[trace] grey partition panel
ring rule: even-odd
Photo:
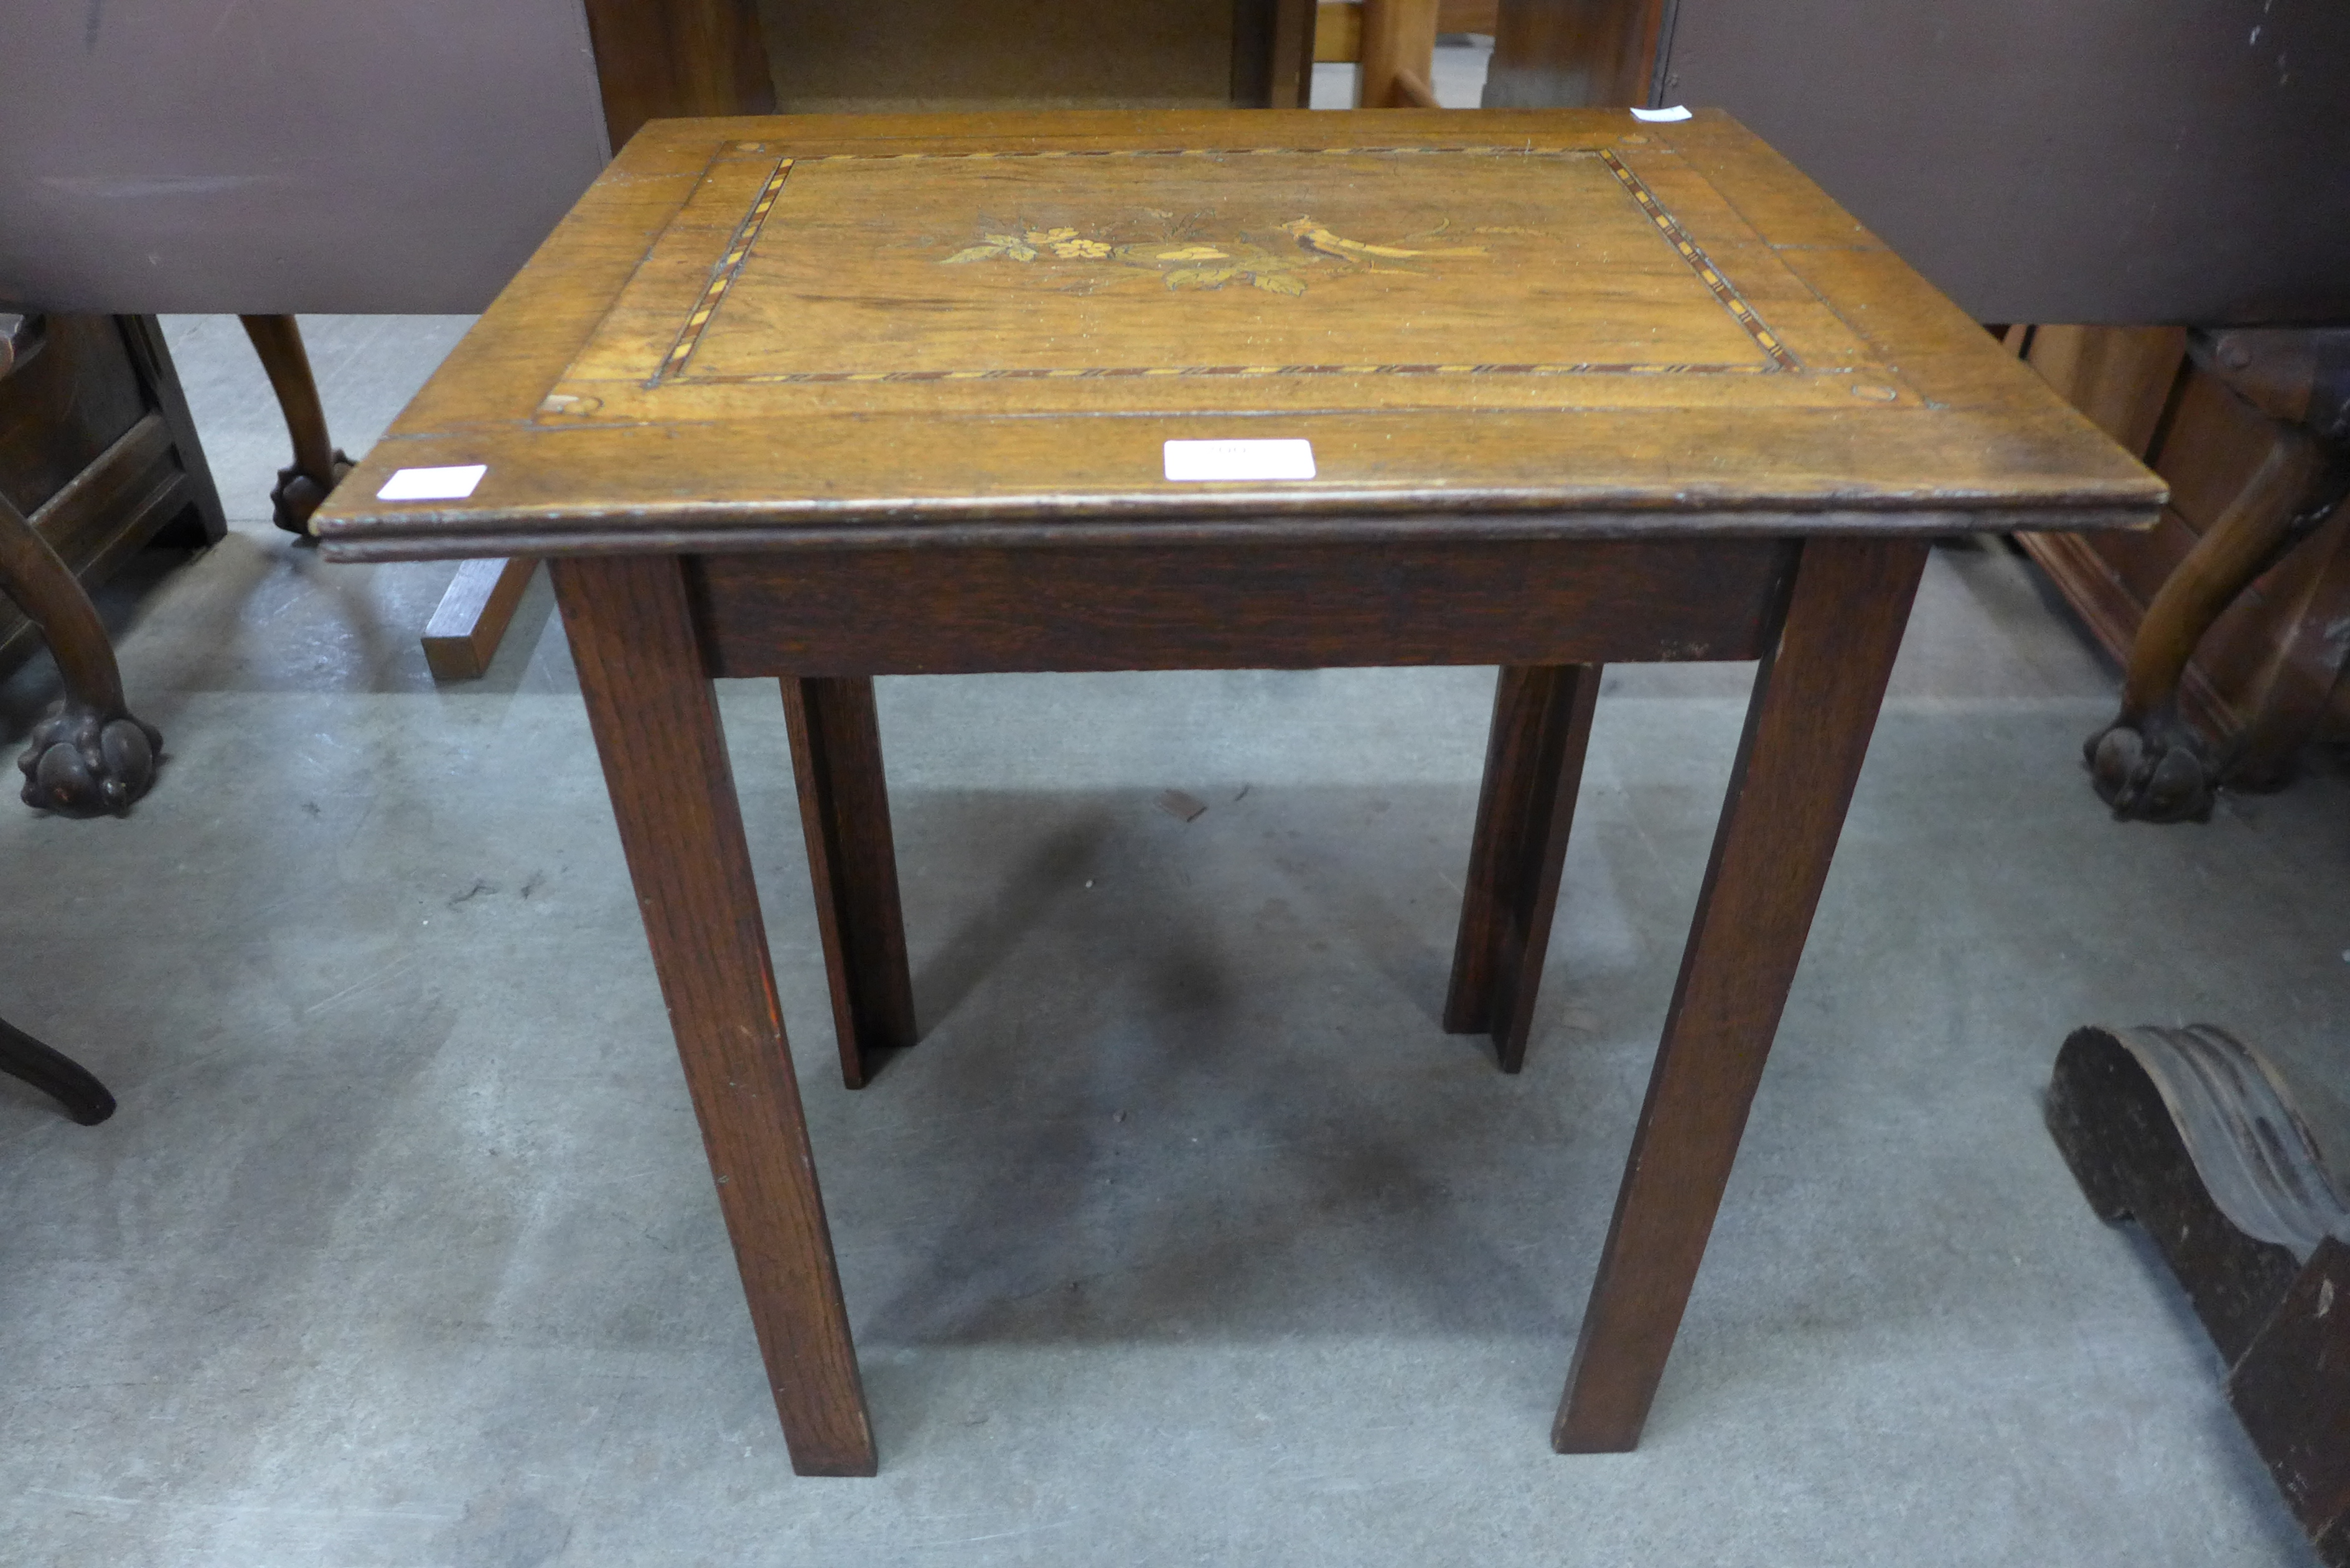
[[[2350,4],[2334,0],[1674,0],[1668,5],[1657,101],[1724,107],[1766,138],[1975,316],[1985,321],[2282,323],[2350,319]],[[1562,99],[1590,73],[1496,57],[1494,107]],[[1503,0],[1504,7],[1555,8],[1567,0]]]
[[[116,312],[463,312],[481,309],[598,172],[607,154],[594,58],[577,0],[0,0],[0,301],[45,309]]]

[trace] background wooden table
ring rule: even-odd
[[[548,556],[629,864],[796,1469],[868,1474],[876,1461],[714,701],[714,677],[783,679],[848,1082],[914,1036],[869,683],[875,673],[1458,662],[1503,665],[1447,1025],[1494,1033],[1505,1068],[1521,1061],[1599,666],[1611,659],[1758,659],[1751,716],[1554,1439],[1565,1450],[1634,1444],[1693,1281],[1861,762],[1931,534],[1982,528],[2126,526],[2153,517],[2162,489],[1786,164],[1723,116],[1651,127],[1617,113],[1314,116],[1265,112],[664,122],[648,128],[556,234],[319,518],[331,556]],[[1307,439],[1315,477],[1182,484],[1162,477],[1168,440]],[[370,501],[395,469],[485,464],[463,500]]]

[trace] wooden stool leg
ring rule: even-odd
[[[487,671],[536,566],[535,557],[478,558],[462,562],[428,623],[421,641],[432,678],[442,682],[477,679]]]
[[[784,678],[781,685],[845,1083],[861,1088],[878,1068],[880,1052],[911,1045],[918,1039],[872,683],[868,678]]]
[[[1503,1071],[1515,1074],[1523,1065],[1599,685],[1601,666],[1504,667],[1499,673],[1488,751],[1443,1024],[1451,1033],[1491,1033]]]
[[[1559,1452],[1627,1451],[1636,1446],[1690,1293],[1816,906],[1928,552],[1921,541],[1825,538],[1804,544],[1777,648],[1762,663],[1670,1009],[1552,1438]]]
[[[324,413],[296,317],[289,315],[244,315],[239,318],[262,362],[287,424],[294,449],[294,463],[280,470],[278,484],[272,492],[274,520],[281,529],[299,535],[308,535],[311,515],[352,465],[351,459],[331,444]]]
[[[748,851],[713,692],[690,614],[681,563],[668,556],[556,559],[551,570],[654,960],[795,1469],[799,1474],[873,1475],[876,1457],[837,1272],[777,1000]]]

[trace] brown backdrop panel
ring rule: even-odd
[[[785,112],[900,111],[1014,107],[1232,107],[1232,103],[1234,0],[1141,0],[1109,6],[1089,0],[762,0],[759,8],[775,75],[778,109]]]

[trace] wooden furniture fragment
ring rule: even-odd
[[[1679,0],[1499,0],[1484,104],[1491,108],[1646,106],[1655,103],[1672,10]]]
[[[1364,108],[1440,108],[1432,87],[1434,47],[1439,35],[1493,31],[1496,15],[1491,0],[1322,0],[1315,12],[1313,57],[1316,63],[1359,63],[1355,106]]]
[[[421,638],[429,670],[436,682],[477,679],[485,673],[538,564],[530,557],[462,562]]]
[[[0,591],[36,625],[52,651],[67,693],[34,728],[18,765],[26,779],[21,796],[27,805],[78,816],[121,813],[151,788],[161,746],[161,732],[129,712],[115,657],[103,625],[80,583],[31,520],[0,496]]]
[[[2080,1029],[2068,1037],[2057,1057],[2046,1108],[2051,1131],[2094,1210],[2109,1222],[2136,1218],[2183,1289],[2230,1368],[2228,1397],[2324,1562],[2350,1566],[2350,1213],[2283,1080],[2255,1048],[2212,1025],[2187,1028]]]
[[[649,119],[773,111],[777,100],[755,0],[584,0],[607,131],[611,148],[621,148]]]
[[[144,789],[141,767],[123,750],[119,772],[108,761],[102,738],[123,715],[110,648],[84,589],[103,580],[149,542],[198,545],[219,539],[226,524],[160,328],[151,317],[0,316],[0,523],[8,587],[25,612],[0,604],[0,668],[11,667],[31,654],[46,624],[69,692],[63,706],[40,730],[53,740],[74,739],[69,751],[88,771],[57,780],[69,798],[42,802],[67,810],[114,810]]]
[[[1366,13],[1380,0],[1318,0],[1314,25],[1314,58],[1316,63],[1348,63],[1359,60]],[[1497,26],[1499,0],[1439,0],[1436,12],[1437,35],[1493,35]]]
[[[879,673],[1471,662],[1505,666],[1449,1021],[1495,1034],[1505,1065],[1523,1057],[1597,667],[1620,660],[1756,659],[1750,719],[1553,1442],[1572,1450],[1634,1443],[1699,1266],[1932,536],[1953,529],[2131,526],[2153,516],[2163,489],[1796,173],[1725,116],[1648,128],[1616,112],[1485,116],[1370,111],[739,119],[648,126],[318,515],[329,559],[548,556],[660,974],[795,1466],[816,1473],[868,1473],[876,1463],[710,682],[723,675],[783,678],[846,1080],[856,1085],[914,1028],[868,680]],[[1313,477],[1170,480],[1170,441],[1304,441]],[[466,500],[401,504],[368,500],[395,469],[480,462],[486,472]]]
[[[0,1019],[0,1072],[25,1082],[57,1099],[73,1119],[84,1126],[95,1126],[109,1118],[118,1107],[112,1096],[94,1075],[70,1058]]]
[[[1357,107],[1380,109],[1439,109],[1431,81],[1433,52],[1439,26],[1437,0],[1372,0],[1362,12]]]
[[[774,107],[790,113],[884,113],[1066,109],[1304,108],[1315,26],[1314,0],[1145,0],[1108,9],[1083,0],[761,0],[757,6],[774,76]]]
[[[870,678],[785,678],[781,685],[845,1085],[863,1087],[888,1051],[910,1047],[918,1036],[873,691]]]
[[[244,315],[239,318],[265,369],[286,421],[293,446],[294,463],[281,470],[271,495],[274,523],[286,532],[307,536],[311,514],[352,465],[349,457],[333,445],[296,317],[288,315]]]
[[[2172,481],[2176,494],[2158,532],[2139,538],[2040,535],[2022,542],[2127,671],[2119,717],[2086,742],[2095,786],[2118,815],[2161,822],[2207,818],[2218,786],[2275,787],[2308,740],[2350,733],[2350,691],[2339,680],[2349,650],[2335,629],[2350,613],[2350,524],[2339,505],[2350,486],[2350,330],[2231,330],[2223,332],[2042,327],[2010,333],[2026,358],[2090,417]]]
[[[160,327],[151,317],[0,316],[0,337],[12,344],[0,369],[0,494],[25,514],[80,580],[95,585],[149,541],[195,545],[219,539],[226,524]],[[26,618],[0,606],[0,669],[17,663],[36,644],[36,630]]]
[[[1494,1038],[1503,1071],[1520,1072],[1528,1039],[1601,675],[1596,664],[1504,666],[1499,673],[1485,767],[1443,1023],[1451,1033],[1488,1033]]]

